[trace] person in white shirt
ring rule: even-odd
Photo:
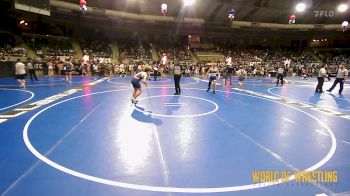
[[[318,82],[317,86],[316,87],[315,93],[323,93],[323,89],[324,79],[326,77],[328,77],[326,69],[327,66],[325,65],[319,70],[317,78]]]
[[[231,56],[227,56],[226,61],[226,65],[228,66],[232,66],[233,64],[232,65],[233,61],[232,63],[232,57]]]
[[[137,67],[137,72],[139,72],[143,71],[143,65],[141,64],[140,63]]]
[[[15,77],[18,82],[19,82],[19,86],[22,88],[25,88],[25,79],[26,73],[25,66],[21,61],[20,59],[17,59],[17,63],[15,65]]]
[[[246,78],[247,74],[246,70],[242,67],[237,71],[238,78],[238,82],[239,84],[238,88],[242,88],[244,79]]]
[[[95,66],[96,66],[95,62],[93,62],[90,64],[90,68],[91,76],[94,76],[96,74],[95,70]]]
[[[284,69],[282,65],[278,68],[277,73],[277,79],[276,86],[278,86],[280,80],[281,80],[281,84],[283,87],[283,81],[284,73]]]
[[[132,77],[134,74],[134,66],[133,62],[130,62],[129,67],[129,72]]]
[[[286,59],[284,62],[284,67],[289,68],[290,66],[290,61],[291,63],[290,59]]]
[[[120,77],[123,77],[121,76],[126,77],[125,70],[125,66],[122,62],[119,66],[119,71]]]
[[[49,72],[48,73],[50,77],[53,76],[54,73],[53,64],[52,62],[48,61],[48,64],[47,62]]]
[[[226,65],[227,69],[226,74],[227,72],[227,79],[231,80],[230,81],[229,86],[232,86],[232,77],[234,73],[233,60],[231,56],[230,57],[230,53],[229,55],[226,59]],[[227,82],[226,80],[225,82]]]
[[[166,65],[167,63],[167,58],[166,54],[163,54],[162,59],[161,57],[161,61],[162,65]]]
[[[339,94],[340,95],[341,95],[343,90],[343,87],[345,82],[348,77],[348,71],[345,67],[345,64],[341,64],[340,66],[339,64],[339,70],[338,68],[336,79],[333,84],[331,88],[328,90],[326,91],[331,92],[339,82],[340,85]]]
[[[149,67],[146,67],[145,70],[138,73],[132,78],[131,82],[134,89],[133,92],[131,101],[133,105],[138,103],[137,97],[141,95],[143,91],[143,90],[140,83],[141,81],[147,88],[147,79],[149,75],[149,73],[153,70]]]
[[[212,84],[213,86],[213,94],[215,94],[216,84],[217,77],[221,76],[219,74],[219,70],[216,64],[212,64],[208,71],[207,70],[207,74],[206,74],[209,78],[209,80],[207,92],[209,92],[209,89],[210,91]]]

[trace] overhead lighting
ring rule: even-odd
[[[340,12],[344,12],[348,9],[348,5],[346,4],[340,4],[338,7],[338,11]]]
[[[301,12],[305,11],[306,7],[305,3],[298,3],[295,8],[297,12]]]
[[[26,21],[22,20],[21,19],[20,24],[24,24],[25,22]]]
[[[182,0],[184,1],[184,5],[187,6],[193,5],[192,4],[196,1],[194,0]]]

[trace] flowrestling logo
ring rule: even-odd
[[[334,17],[335,13],[333,10],[314,10],[314,17],[317,18],[330,18]]]

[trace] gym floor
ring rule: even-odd
[[[331,93],[314,94],[316,79],[287,78],[288,84],[276,87],[271,78],[247,78],[242,89],[236,88],[238,81],[234,79],[233,88],[218,86],[216,93],[206,92],[207,84],[205,80],[193,78],[181,78],[182,96],[174,96],[173,79],[162,79],[158,81],[150,81],[135,107],[130,101],[132,90],[130,78],[110,77],[90,77],[74,76],[72,83],[66,83],[64,77],[42,77],[36,82],[27,81],[27,88],[19,89],[14,78],[0,78],[0,195],[132,195],[226,195],[282,195],[286,196],[305,195],[350,195],[350,83],[345,84],[343,95],[338,95],[337,88]],[[289,183],[257,183],[253,181],[252,172],[257,171],[337,171],[337,183],[296,183],[291,175]],[[333,80],[325,82],[324,91],[332,85]]]

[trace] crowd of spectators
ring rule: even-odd
[[[80,43],[81,47],[83,51],[84,55],[90,55],[88,56],[98,57],[111,58],[112,56],[112,54],[111,43],[107,41],[97,40],[81,40]]]
[[[315,54],[321,59],[324,64],[327,64],[328,72],[332,74],[332,75],[336,75],[336,72],[340,64],[345,63],[346,65],[350,65],[350,56],[348,53],[348,51],[316,51]]]
[[[262,77],[275,75],[277,70],[281,66],[283,66],[289,76],[299,76],[306,75],[309,77],[314,77],[317,75],[317,71],[321,62],[318,61],[311,52],[305,51],[279,50],[279,51],[267,49],[245,49],[241,50],[225,49],[217,47],[218,48],[204,49],[195,49],[193,50],[196,55],[200,54],[217,55],[221,60],[215,60],[199,61],[198,64],[191,61],[185,61],[191,59],[190,53],[180,48],[162,48],[157,50],[160,61],[165,54],[170,61],[168,65],[163,66],[170,68],[164,70],[171,70],[172,62],[170,62],[174,59],[180,60],[182,68],[185,76],[203,76],[212,63],[215,63],[219,65],[220,70],[226,69],[225,57],[229,55],[233,57],[234,65],[237,68],[244,68],[250,76],[258,76]],[[337,62],[338,65],[341,62],[349,63],[348,59],[343,54],[338,56],[331,56],[331,62]],[[336,66],[330,66],[330,71],[335,71],[332,69],[336,69]],[[138,56],[128,56],[134,59],[139,60]],[[183,58],[184,56],[188,56],[188,58]],[[128,52],[133,54],[132,52]]]
[[[139,47],[121,46],[120,49],[120,56],[121,60],[125,60],[126,59],[139,61],[143,60],[148,61],[152,61],[152,52],[151,48],[147,47]]]
[[[241,49],[231,49],[218,47],[190,49],[196,55],[211,56],[218,57],[207,60],[201,60],[199,57],[199,62],[195,63],[192,59],[190,50],[184,47],[178,46],[174,47],[158,47],[156,50],[159,57],[160,68],[164,74],[169,74],[173,65],[173,60],[179,60],[184,72],[184,76],[203,76],[212,63],[218,64],[220,70],[226,70],[226,65],[225,58],[232,55],[234,68],[244,68],[250,76],[273,76],[279,66],[284,66],[288,74],[296,76],[300,76],[306,73],[309,76],[316,76],[320,64],[324,63],[327,64],[330,73],[335,73],[339,64],[343,63],[350,64],[350,56],[346,52],[332,51],[313,52],[308,51],[278,50],[273,50],[265,48]],[[23,36],[24,41],[35,50],[38,57],[35,61],[46,61],[50,62],[59,74],[60,65],[68,58],[73,59],[76,66],[76,70],[94,70],[93,65],[98,65],[99,69],[107,70],[108,73],[118,74],[122,73],[131,74],[133,67],[137,67],[140,63],[152,65],[155,61],[152,57],[152,44],[143,43],[139,44],[135,43],[132,44],[128,43],[119,45],[120,53],[119,64],[112,63],[112,47],[110,42],[104,41],[81,40],[80,42],[84,55],[84,59],[78,59],[75,55],[76,53],[72,47],[70,39],[52,36],[32,35],[34,36]],[[2,62],[9,56],[26,57],[26,49],[17,46],[19,45],[11,34],[5,34],[1,40],[0,45],[0,54]],[[162,65],[161,60],[165,55],[167,58],[167,63]],[[128,59],[127,62],[122,60]]]
[[[255,77],[256,76],[274,76],[279,66],[283,66],[286,70],[289,75],[300,76],[304,73],[306,73],[310,76],[315,76],[316,74],[317,67],[319,63],[309,52],[303,51],[273,51],[269,49],[245,49],[241,50],[235,49],[227,49],[216,47],[218,48],[204,49],[196,49],[195,52],[196,55],[215,55],[221,60],[209,61],[204,61],[200,62],[198,66],[198,70],[193,70],[194,75],[203,75],[212,63],[217,63],[222,71],[226,68],[225,56],[231,56],[233,59],[233,64],[236,69],[243,68],[247,71],[248,75]]]
[[[350,64],[350,57],[349,53],[342,52],[336,51],[332,51],[334,52],[327,51],[329,52],[319,52],[317,53],[321,60],[325,63],[331,65],[338,65],[342,63]],[[347,52],[349,52],[348,50]]]
[[[3,55],[7,55],[19,57],[25,57],[27,52],[24,48],[20,47],[20,45],[12,35],[4,33],[3,33],[1,34],[0,35],[1,39],[0,40],[0,54]]]
[[[161,59],[164,55],[166,55],[168,59],[176,59],[182,61],[190,61],[192,60],[190,52],[188,49],[185,49],[181,47],[176,47],[172,48],[160,48],[157,50],[159,58]]]
[[[50,56],[48,57],[57,56],[64,56],[71,57],[75,55],[75,52],[71,44],[71,41],[67,38],[56,37],[48,36],[34,36],[36,37],[25,36],[24,39],[31,48],[35,51],[38,56]]]

